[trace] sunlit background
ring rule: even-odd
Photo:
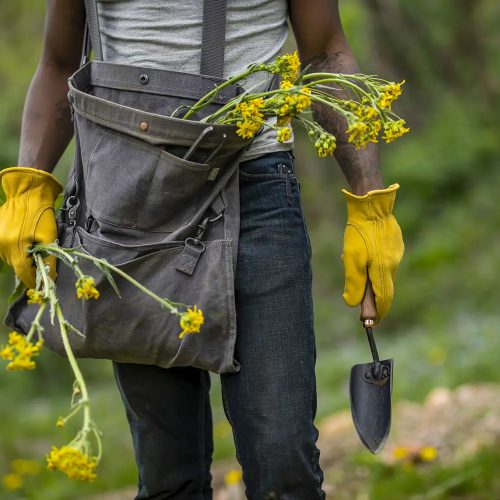
[[[338,499],[349,498],[369,499],[448,498],[487,499],[500,498],[500,479],[497,472],[500,455],[500,286],[500,138],[498,122],[500,4],[494,0],[351,0],[340,5],[346,34],[363,72],[378,74],[392,81],[407,80],[396,108],[412,129],[410,134],[390,146],[381,145],[380,151],[385,183],[400,182],[395,212],[405,235],[406,253],[397,276],[396,295],[391,313],[376,331],[381,356],[395,358],[393,395],[396,408],[391,438],[382,456],[372,457],[358,445],[348,414],[348,378],[351,365],[371,359],[357,310],[346,308],[341,299],[343,276],[340,256],[346,213],[340,189],[347,185],[333,159],[317,159],[310,144],[299,130],[295,152],[307,224],[312,242],[317,342],[318,424],[322,433],[320,444],[327,494]],[[128,427],[108,362],[86,360],[81,364],[90,386],[96,421],[104,432],[105,452],[97,480],[91,484],[76,484],[45,470],[44,456],[52,444],[64,445],[78,428],[56,429],[56,418],[67,413],[73,378],[65,360],[45,351],[35,372],[12,374],[0,369],[0,479],[0,499],[132,498],[136,474]],[[5,167],[16,164],[23,101],[40,53],[45,3],[39,0],[0,1],[0,166]],[[212,396],[215,428],[214,482],[222,485],[224,473],[237,467],[230,428],[222,409],[218,376],[213,376]],[[0,275],[0,302],[5,305],[13,284],[13,274],[5,267]],[[71,146],[54,172],[64,181],[73,155]],[[23,471],[16,459],[36,460],[41,465]],[[0,344],[6,342],[5,329],[1,330]],[[18,476],[16,485],[4,478]],[[291,36],[288,49],[295,47]]]

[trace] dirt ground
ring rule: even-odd
[[[430,455],[423,459],[438,460],[445,464],[459,463],[486,445],[500,442],[500,386],[492,385],[464,385],[452,390],[442,387],[436,388],[430,393],[422,404],[404,401],[398,402],[393,411],[392,427],[390,437],[383,451],[378,455],[378,459],[390,464],[403,456],[410,461],[418,461],[422,459],[422,450],[430,450]],[[368,453],[361,444],[354,429],[349,411],[342,411],[324,419],[319,425],[320,435],[318,445],[321,453],[320,460],[325,476],[324,489],[328,498],[338,498],[340,492],[350,490],[349,482],[356,480],[357,485],[355,489],[359,489],[360,478],[352,474],[352,467],[345,459],[357,453]],[[237,479],[239,468],[237,461],[215,462],[212,468],[214,492],[214,500],[245,500],[242,482]],[[131,487],[123,490],[86,498],[85,500],[129,500],[134,498],[135,488]],[[234,480],[228,479],[227,475],[231,470]],[[350,498],[359,498],[356,494]]]

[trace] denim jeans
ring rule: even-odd
[[[326,498],[322,488],[323,474],[319,466],[318,431],[314,424],[316,411],[315,346],[311,289],[311,249],[300,201],[300,186],[296,180],[293,153],[277,152],[240,163],[241,228],[235,283],[236,290],[237,334],[235,357],[241,364],[240,372],[221,375],[223,406],[232,428],[238,460],[242,468],[247,497],[251,500],[313,500]],[[136,364],[114,363],[115,375],[124,403],[131,430],[139,474],[139,499],[207,500],[212,498],[210,466],[213,448],[212,419],[209,396],[210,376],[207,371],[191,367],[162,368]]]

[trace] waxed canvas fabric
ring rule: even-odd
[[[65,190],[65,199],[58,221],[59,245],[66,247],[79,247],[82,252],[106,259],[159,295],[190,306],[195,305],[204,311],[205,321],[199,334],[188,334],[179,340],[179,319],[124,279],[114,275],[121,297],[117,296],[103,274],[90,262],[80,259],[81,271],[94,277],[101,295],[98,300],[81,301],[76,298],[74,271],[59,260],[57,266],[57,290],[64,315],[84,336],[70,331],[70,343],[77,357],[105,358],[120,362],[153,364],[164,367],[194,366],[218,373],[239,371],[239,362],[233,358],[236,333],[234,283],[239,227],[239,202],[238,169],[239,159],[250,142],[237,136],[233,126],[214,125],[187,161],[182,157],[207,127],[206,123],[171,117],[173,111],[194,102],[218,82],[215,78],[92,61],[82,66],[69,80],[69,98],[74,111],[76,146],[74,162]],[[25,294],[11,305],[5,323],[15,330],[26,333],[38,309],[38,305],[28,305]],[[57,353],[65,354],[58,327],[51,324],[46,314],[43,321],[45,344]],[[205,116],[236,94],[238,89],[227,89],[204,112]],[[202,224],[205,228],[200,244],[192,244]]]

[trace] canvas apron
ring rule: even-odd
[[[118,275],[114,276],[121,295],[117,296],[102,273],[92,263],[80,258],[79,263],[83,272],[94,277],[101,297],[97,300],[78,300],[75,291],[75,273],[58,259],[57,292],[64,315],[84,336],[69,331],[71,347],[77,357],[105,358],[121,362],[152,364],[164,367],[193,366],[219,373],[239,371],[239,363],[234,357],[236,326],[234,283],[239,227],[239,199],[238,166],[241,155],[250,142],[237,136],[232,125],[216,125],[207,130],[207,124],[171,117],[172,112],[182,105],[191,105],[222,80],[225,24],[225,0],[204,0],[201,66],[199,75],[103,62],[95,0],[86,0],[88,27],[81,67],[69,79],[69,99],[73,110],[76,145],[75,157],[65,190],[64,203],[58,217],[58,240],[62,247],[77,247],[91,255],[104,258],[159,295],[184,304],[196,305],[203,310],[206,319],[199,334],[187,334],[180,340],[179,317],[161,308],[159,304]],[[25,294],[9,308],[5,323],[18,331],[27,332],[38,308],[28,304]],[[58,327],[51,324],[46,313],[43,323],[45,344],[57,353],[65,354]],[[214,111],[242,90],[232,87],[224,90],[201,116]],[[89,62],[88,33],[94,50],[94,60]],[[195,147],[188,160],[183,158],[194,143]]]

